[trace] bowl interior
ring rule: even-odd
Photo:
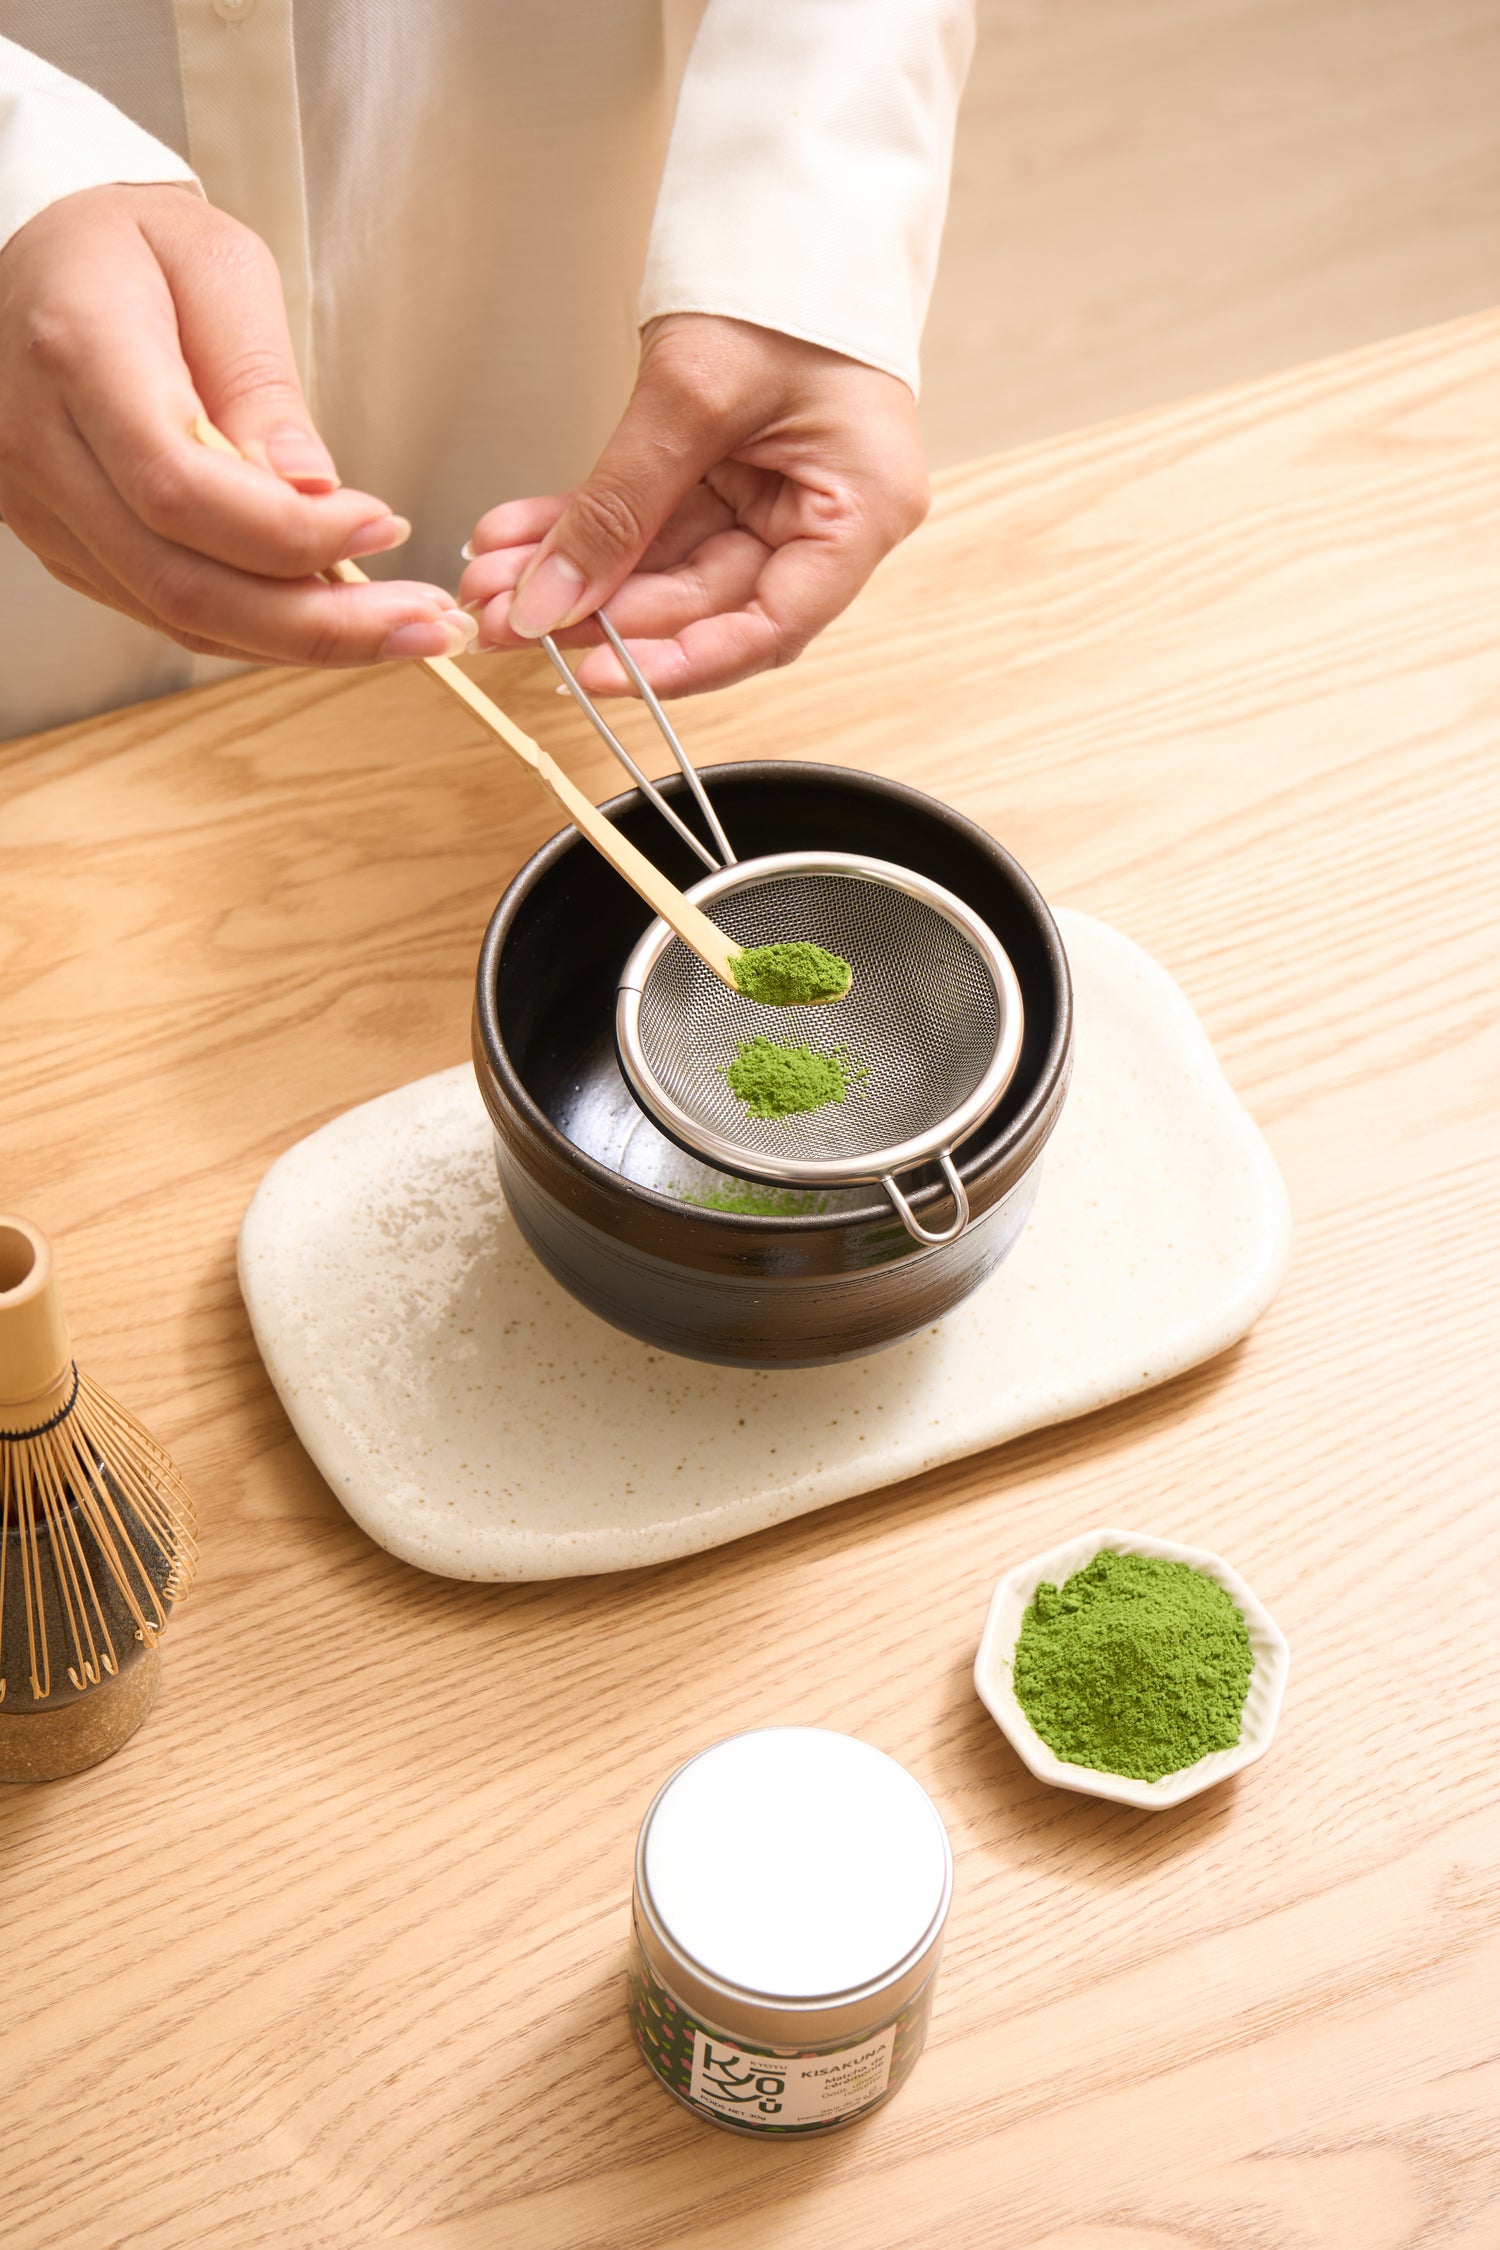
[[[627,957],[652,918],[645,904],[582,840],[564,835],[545,848],[520,876],[498,912],[506,924],[495,967],[493,1018],[480,1006],[481,1032],[492,1067],[506,1063],[540,1124],[619,1176],[626,1190],[735,1211],[737,1186],[682,1153],[646,1120],[620,1079],[613,1034],[616,984]],[[854,851],[909,866],[957,894],[989,924],[1011,958],[1024,996],[1025,1028],[1020,1063],[1002,1104],[958,1151],[961,1170],[980,1170],[1039,1094],[1064,1031],[1067,973],[1054,927],[1032,883],[994,840],[929,797],[879,778],[831,767],[759,762],[704,769],[704,780],[738,856],[747,858],[792,850]],[[683,888],[704,870],[646,801],[633,790],[604,808],[626,834]],[[879,1188],[862,1187],[813,1193],[749,1191],[747,1212],[814,1224],[886,1208]],[[685,820],[699,820],[680,776],[661,785]]]

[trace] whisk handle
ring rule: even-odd
[[[883,1175],[880,1181],[904,1227],[913,1240],[924,1246],[939,1247],[956,1240],[970,1223],[970,1207],[967,1193],[949,1151],[943,1150],[938,1160],[954,1199],[956,1215],[953,1222],[946,1230],[935,1231],[925,1228],[917,1219],[893,1175]]]
[[[53,1395],[72,1374],[71,1345],[57,1286],[50,1242],[39,1227],[15,1214],[0,1214],[0,1436],[29,1429],[46,1416]]]

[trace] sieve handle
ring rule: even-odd
[[[656,722],[694,796],[722,858],[718,859],[704,846],[637,763],[578,681],[551,635],[542,635],[540,641],[564,688],[643,793],[712,873],[737,860],[699,777],[659,701],[610,619],[601,607],[594,617]]]
[[[955,1166],[950,1151],[944,1149],[937,1160],[953,1195],[956,1211],[953,1224],[943,1231],[929,1231],[917,1220],[893,1175],[881,1175],[881,1183],[907,1232],[917,1242],[925,1246],[941,1246],[956,1240],[967,1227],[970,1217],[970,1208],[966,1190]]]

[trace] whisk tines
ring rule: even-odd
[[[47,1237],[26,1220],[0,1215],[0,1779],[46,1779],[79,1769],[118,1747],[144,1716],[155,1690],[156,1647],[172,1608],[189,1589],[197,1559],[193,1502],[172,1460],[139,1421],[76,1365],[63,1318]]]
[[[34,1700],[45,1703],[52,1695],[54,1650],[68,1683],[79,1692],[119,1673],[123,1631],[154,1648],[172,1607],[191,1585],[197,1558],[193,1506],[176,1466],[140,1423],[74,1365],[67,1409],[38,1433],[7,1433],[0,1440],[0,1705],[5,1701],[12,1669],[20,1660]]]

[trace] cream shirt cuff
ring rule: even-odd
[[[919,340],[931,291],[946,205],[956,111],[973,46],[972,0],[708,0],[683,79],[637,307],[641,323],[676,310],[720,314],[794,334],[886,370],[917,390]]]
[[[51,204],[82,188],[111,184],[198,183],[190,167],[169,148],[137,126],[101,96],[10,41],[0,38],[0,248],[26,223]]]

